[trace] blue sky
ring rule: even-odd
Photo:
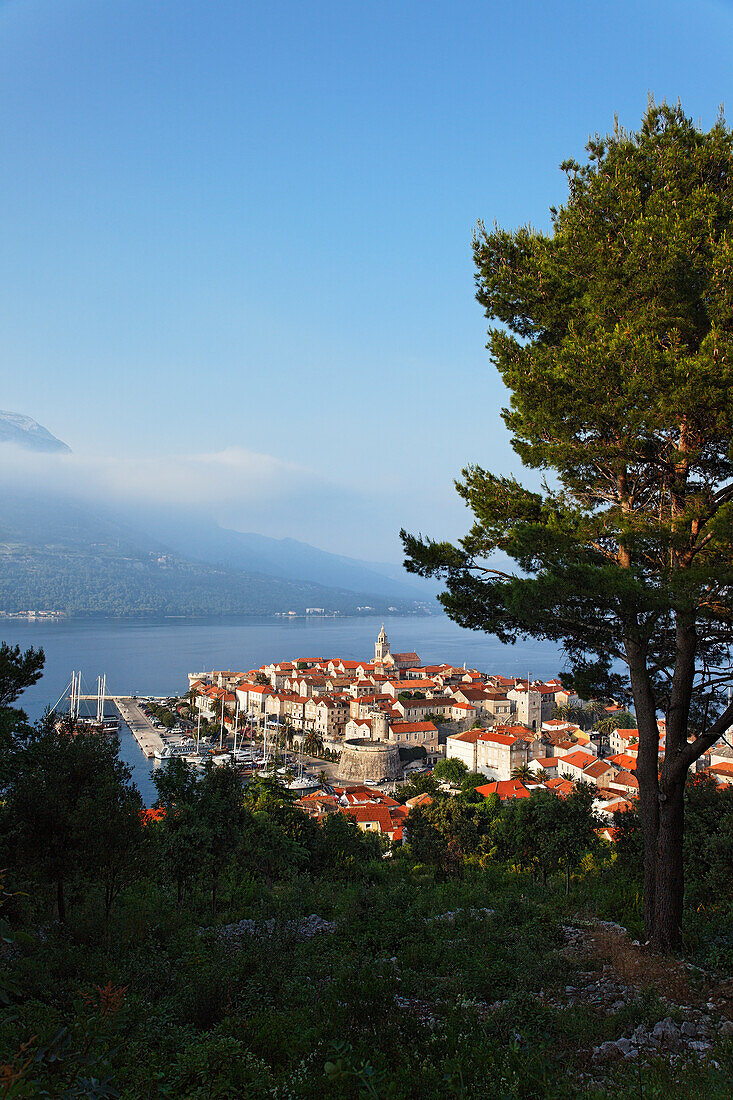
[[[110,497],[199,501],[203,514],[241,529],[294,537],[358,557],[397,560],[399,526],[455,538],[467,523],[451,481],[468,461],[502,472],[520,469],[498,415],[506,396],[484,349],[486,321],[474,299],[470,238],[476,221],[548,226],[548,208],[566,195],[559,161],[581,154],[589,133],[638,124],[649,94],[682,102],[686,112],[710,126],[721,102],[730,101],[733,11],[728,3],[478,3],[234,2],[223,0],[8,0],[0,5],[0,207],[3,213],[0,313],[4,350],[2,407],[31,415],[69,443],[76,454],[58,477]]]

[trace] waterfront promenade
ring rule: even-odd
[[[156,751],[162,749],[163,743],[161,735],[154,727],[149,719],[142,711],[135,700],[130,697],[114,696],[112,700],[118,711],[123,722],[128,726],[144,754],[148,758],[153,758]]]

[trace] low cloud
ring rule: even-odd
[[[424,516],[436,513],[436,491],[429,486],[422,492],[393,483],[345,483],[314,469],[232,445],[216,452],[197,452],[192,448],[175,455],[140,453],[122,455],[66,454],[36,454],[9,444],[0,444],[0,490],[26,493],[32,498],[77,502],[91,506],[165,541],[167,523],[212,524],[243,532],[252,532],[276,538],[293,538],[330,551],[372,561],[400,561],[402,556],[398,533],[402,525],[417,531]]]
[[[122,457],[75,454],[33,454],[12,445],[3,445],[0,449],[0,482],[94,502],[172,506],[196,506],[211,514],[217,510],[217,503],[227,501],[230,507],[244,507],[289,495],[300,486],[313,483],[313,472],[270,456],[231,446],[215,454],[189,452],[166,456],[143,454]]]

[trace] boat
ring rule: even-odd
[[[292,781],[287,784],[287,789],[297,795],[302,796],[303,794],[313,792],[320,789],[321,785],[318,781],[304,774],[294,778]]]
[[[189,741],[171,745],[167,744],[156,750],[154,754],[154,759],[163,760],[179,757],[192,756],[197,755],[195,741]]]

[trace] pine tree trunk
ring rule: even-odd
[[[657,850],[659,834],[659,807],[656,783],[651,791],[645,789],[643,778],[637,771],[640,789],[639,802],[640,819],[643,838],[643,888],[644,924],[646,939],[651,941],[655,924],[657,876]]]
[[[64,924],[66,920],[66,908],[63,877],[59,876],[58,875],[56,884],[57,890],[57,910],[60,923]]]
[[[646,664],[646,655],[640,651],[640,647],[627,640],[627,649],[639,734],[636,775],[639,786],[639,813],[644,845],[644,886],[643,890],[645,935],[649,941],[653,938],[655,925],[657,874],[657,850],[659,831],[659,813],[660,809],[658,771],[659,765],[659,736],[656,712],[656,705]]]
[[[656,875],[654,913],[650,939],[656,948],[663,951],[672,950],[679,946],[682,926],[684,891],[683,841],[684,833],[684,778],[661,795],[658,836],[655,855]]]

